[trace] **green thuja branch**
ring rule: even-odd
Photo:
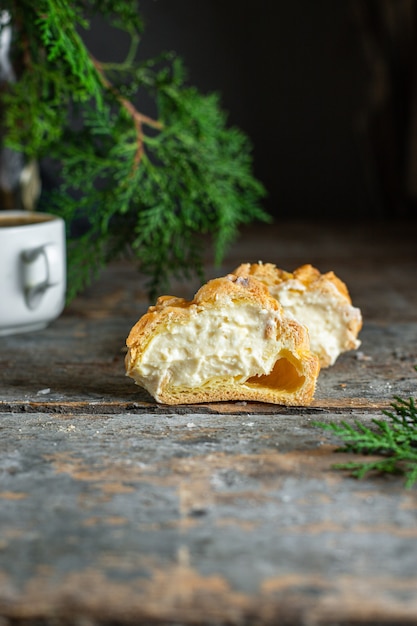
[[[205,235],[213,237],[216,262],[220,261],[241,226],[256,220],[270,220],[259,204],[266,191],[253,175],[251,145],[243,131],[229,126],[217,94],[204,95],[187,83],[183,63],[173,54],[162,54],[156,59],[140,59],[140,41],[143,29],[138,3],[127,0],[40,0],[7,0],[4,7],[10,14],[15,36],[14,48],[18,79],[2,95],[6,146],[23,153],[27,158],[48,159],[54,164],[60,180],[59,189],[42,195],[40,207],[63,216],[68,226],[68,270],[69,300],[87,284],[101,267],[122,252],[128,252],[148,278],[148,289],[152,298],[167,287],[170,276],[186,276],[189,271],[203,276],[202,263]],[[91,17],[99,13],[114,27],[124,29],[131,42],[126,59],[119,63],[103,63],[93,57],[85,46],[82,33],[91,26]],[[153,102],[154,116],[144,115],[139,104],[144,93]]]
[[[382,411],[389,420],[372,419],[373,428],[369,428],[356,419],[353,426],[345,421],[339,424],[333,422],[329,423],[317,422],[316,425],[330,432],[345,443],[336,451],[365,455],[370,455],[382,457],[365,462],[351,462],[336,464],[335,468],[350,471],[356,478],[362,478],[370,472],[377,472],[387,474],[402,473],[405,477],[405,487],[411,488],[417,480],[417,407],[415,399],[406,400],[396,396],[391,405],[392,410]]]

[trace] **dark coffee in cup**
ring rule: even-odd
[[[25,215],[16,216],[2,215],[2,211],[0,209],[0,228],[8,228],[13,227],[30,225],[50,221],[51,218],[47,215],[43,216],[42,214],[33,214],[29,213]]]

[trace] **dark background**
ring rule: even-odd
[[[204,92],[219,91],[223,108],[228,111],[230,124],[238,126],[248,134],[253,144],[255,174],[265,185],[269,195],[264,204],[271,213],[282,218],[381,218],[414,217],[417,192],[417,157],[414,153],[417,137],[414,103],[416,6],[412,0],[261,0],[249,3],[236,0],[141,0],[140,10],[145,22],[145,30],[139,50],[140,59],[156,56],[163,50],[174,50],[182,57],[188,70],[189,82]],[[122,35],[96,21],[87,37],[87,42],[102,60],[122,58],[127,46]]]

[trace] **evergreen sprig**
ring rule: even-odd
[[[204,95],[187,83],[183,63],[173,52],[154,59],[138,59],[143,25],[138,3],[131,0],[44,0],[5,0],[4,7],[11,15],[19,70],[18,79],[2,97],[5,107],[4,121],[7,145],[31,158],[47,158],[55,164],[61,180],[59,190],[42,196],[40,207],[61,215],[68,225],[68,294],[69,300],[88,283],[101,267],[121,252],[129,251],[149,279],[148,288],[151,298],[167,287],[171,275],[186,276],[188,272],[203,275],[203,235],[210,235],[214,239],[215,259],[219,262],[241,226],[256,220],[269,221],[269,217],[259,204],[266,191],[252,173],[252,148],[246,135],[240,130],[230,126],[217,94]],[[81,36],[95,14],[99,14],[130,37],[131,44],[125,60],[119,63],[102,63],[89,53]],[[138,104],[144,94],[154,103],[155,115],[151,117],[142,113]]]
[[[316,422],[317,426],[329,431],[343,441],[344,445],[336,451],[341,452],[346,452],[365,455],[375,455],[383,458],[374,459],[367,462],[350,462],[335,464],[335,468],[349,471],[355,477],[361,479],[370,472],[389,474],[402,473],[405,477],[405,486],[410,489],[417,480],[417,411],[416,400],[412,398],[406,400],[396,395],[391,405],[392,409],[382,411],[390,420],[373,419],[372,424],[377,428],[369,428],[358,420],[352,425],[344,421],[340,423],[330,423]]]

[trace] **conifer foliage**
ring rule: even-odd
[[[405,399],[396,396],[391,404],[392,410],[384,410],[383,414],[389,419],[373,419],[371,429],[356,419],[354,425],[344,421],[340,423],[332,422],[317,422],[316,425],[330,432],[341,440],[344,444],[336,451],[365,455],[376,455],[370,461],[353,461],[334,465],[337,468],[350,471],[353,476],[361,478],[372,472],[384,474],[395,474],[400,473],[405,476],[405,486],[410,489],[417,481],[417,404],[414,398]]]
[[[148,288],[151,298],[165,288],[173,275],[187,275],[189,268],[202,276],[202,236],[209,235],[213,239],[216,262],[220,260],[242,224],[270,220],[260,204],[266,190],[254,176],[251,146],[245,133],[229,125],[217,94],[204,95],[188,84],[182,61],[172,52],[153,59],[141,59],[140,46],[143,24],[139,4],[131,0],[4,0],[2,9],[9,12],[13,26],[15,62],[18,80],[2,95],[5,113],[3,122],[8,146],[23,153],[26,158],[51,159],[59,169],[60,187],[42,201],[47,209],[64,217],[68,227],[69,299],[86,286],[99,269],[122,251],[129,251],[149,279]],[[93,57],[84,42],[83,33],[90,28],[93,15],[100,15],[113,27],[122,29],[129,34],[130,48],[124,61],[117,63],[104,63]],[[140,94],[145,92],[154,104],[156,116],[144,115],[140,109]]]

